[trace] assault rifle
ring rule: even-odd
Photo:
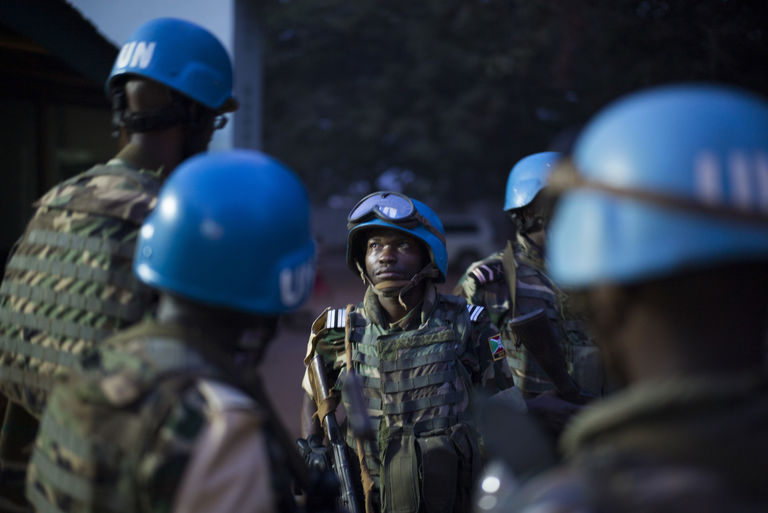
[[[326,437],[332,450],[333,467],[339,481],[341,506],[349,513],[361,513],[355,492],[346,451],[346,444],[340,432],[334,410],[330,410],[320,420]],[[328,387],[321,355],[315,354],[308,368],[312,376],[311,383],[312,383],[315,402],[318,406],[329,401],[330,397],[330,392]]]

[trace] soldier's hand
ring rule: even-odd
[[[310,470],[315,470],[321,472],[325,472],[331,468],[329,450],[323,445],[322,440],[317,434],[311,434],[305,439],[301,438],[297,439],[297,444],[300,452]]]

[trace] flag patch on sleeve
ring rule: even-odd
[[[496,334],[488,339],[493,360],[500,360],[506,358],[506,351],[501,339],[501,334]]]

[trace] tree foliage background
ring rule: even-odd
[[[487,198],[500,205],[509,168],[524,155],[549,149],[566,150],[579,128],[595,111],[620,95],[643,87],[677,81],[716,81],[738,85],[768,96],[768,1],[754,0],[269,0],[262,2],[265,42],[264,149],[292,166],[308,184],[314,201],[322,201],[335,194],[359,195],[377,187],[376,179],[383,173],[407,178],[404,191],[429,201],[459,205]]]

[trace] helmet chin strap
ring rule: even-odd
[[[365,284],[371,286],[374,292],[380,297],[392,298],[397,297],[399,303],[404,309],[408,308],[404,300],[405,296],[417,286],[422,280],[437,279],[440,275],[439,269],[431,262],[426,265],[422,270],[418,272],[409,280],[387,280],[374,284],[358,261],[356,265]]]

